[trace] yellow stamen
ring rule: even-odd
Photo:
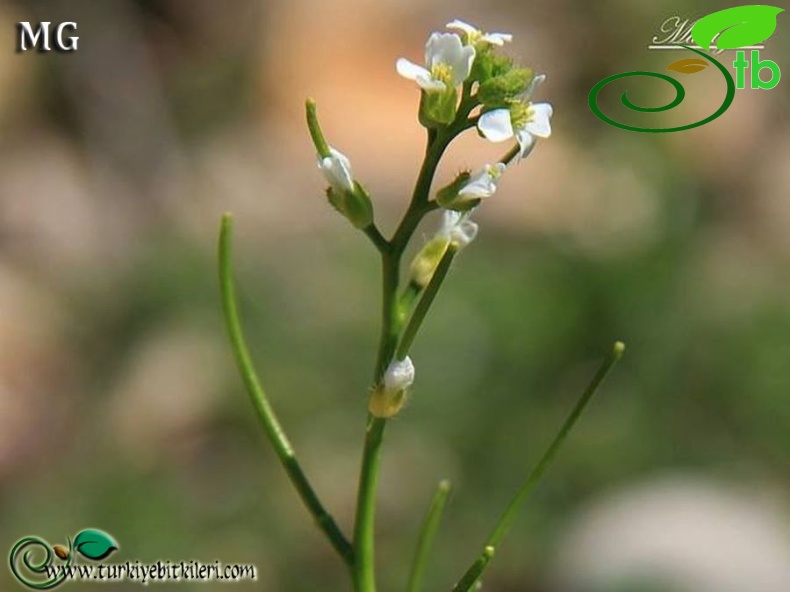
[[[486,174],[493,180],[497,180],[502,174],[500,168],[492,165],[486,165]]]
[[[529,105],[519,102],[513,102],[510,107],[511,122],[514,128],[517,129],[524,127],[532,118],[533,112]]]
[[[441,81],[445,84],[449,85],[452,83],[453,75],[453,70],[451,66],[447,64],[443,63],[437,63],[432,66],[431,71],[431,77],[435,80]]]

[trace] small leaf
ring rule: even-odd
[[[714,38],[718,35],[716,42],[717,49],[735,49],[746,46],[758,44],[768,39],[776,29],[777,22],[777,15],[785,9],[766,5],[748,5],[730,8],[715,12],[700,19],[696,22],[691,31],[694,42],[705,50],[709,49]]]
[[[109,534],[97,529],[87,529],[82,531],[75,537],[74,544],[75,550],[88,559],[98,561],[103,559],[119,548],[118,544]]]
[[[702,71],[703,70],[708,67],[708,63],[704,60],[696,58],[686,58],[674,62],[667,66],[667,70],[674,71],[685,74],[690,74]]]
[[[55,544],[52,548],[57,557],[63,560],[68,559],[69,555],[69,549],[63,545]]]

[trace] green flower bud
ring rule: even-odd
[[[478,52],[472,67],[471,75],[471,79],[477,81],[481,84],[493,77],[499,76],[505,74],[513,68],[513,64],[512,59],[494,51],[493,49],[489,47]]]
[[[478,100],[484,105],[490,107],[501,107],[506,105],[508,101],[521,94],[527,90],[534,76],[533,70],[527,68],[514,67],[503,74],[493,77],[481,83],[477,95]]]
[[[439,91],[422,91],[419,113],[419,120],[422,125],[429,128],[434,128],[440,125],[448,125],[454,121],[456,115],[458,102],[458,94],[456,88],[449,88]]]
[[[349,190],[331,186],[327,190],[327,196],[330,203],[335,209],[351,222],[354,227],[359,229],[363,229],[369,226],[373,221],[373,209],[371,200],[368,194],[362,186],[358,182],[354,181],[354,190]]]

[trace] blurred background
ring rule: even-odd
[[[591,114],[586,95],[600,78],[634,69],[661,71],[682,53],[645,50],[661,23],[673,14],[693,19],[737,2],[529,1],[238,0],[224,3],[202,0],[23,1],[0,3],[0,275],[0,549],[31,533],[57,544],[90,525],[113,534],[122,547],[109,561],[202,560],[257,564],[258,583],[160,584],[161,590],[350,590],[344,569],[302,508],[264,439],[232,362],[219,312],[215,246],[221,212],[236,214],[236,263],[243,315],[264,383],[317,489],[344,529],[350,532],[378,315],[378,260],[368,242],[327,206],[303,117],[303,98],[314,96],[329,141],[352,158],[356,174],[374,194],[377,221],[389,235],[407,202],[425,140],[416,119],[417,89],[394,72],[398,56],[420,62],[427,35],[455,17],[516,36],[506,51],[549,77],[537,97],[554,105],[553,135],[502,180],[498,194],[476,212],[481,236],[458,260],[412,352],[419,374],[410,405],[387,430],[379,501],[378,552],[381,591],[403,589],[420,522],[438,480],[448,477],[456,485],[431,563],[427,590],[448,590],[472,558],[526,471],[535,462],[614,340],[626,341],[628,352],[588,411],[492,564],[482,589],[499,592],[785,592],[790,589],[790,99],[785,80],[771,91],[739,90],[731,109],[708,125],[677,134],[637,134],[610,127]],[[15,53],[15,22],[76,20],[80,47],[76,53]],[[677,125],[703,118],[719,106],[725,87],[715,71],[684,77],[687,102],[661,120]],[[506,146],[488,144],[471,132],[452,147],[437,182],[498,157]],[[762,56],[790,69],[790,23],[784,13]],[[634,102],[657,104],[672,98],[659,80],[632,83]],[[601,94],[603,110],[623,120],[658,125],[616,106],[625,84]],[[415,239],[418,247],[437,224],[431,217]],[[17,589],[5,568],[0,589]],[[137,583],[114,583],[111,590],[137,590]]]

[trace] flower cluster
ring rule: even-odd
[[[454,20],[446,25],[451,32],[432,32],[425,46],[425,66],[419,65],[404,58],[397,59],[396,70],[402,76],[416,82],[421,91],[420,120],[426,127],[454,129],[455,133],[476,125],[479,135],[492,142],[501,142],[514,138],[518,146],[499,162],[485,165],[475,173],[464,171],[451,183],[437,192],[437,202],[441,207],[458,211],[470,210],[495,193],[500,179],[510,162],[521,160],[531,151],[537,138],[548,138],[551,133],[550,119],[553,111],[550,103],[532,101],[536,88],[545,80],[545,75],[536,75],[531,69],[515,66],[511,59],[496,51],[512,40],[512,35],[503,33],[486,33],[463,21]],[[364,228],[372,222],[372,208],[368,195],[352,175],[349,159],[325,142],[317,122],[314,103],[308,102],[308,121],[319,155],[318,163],[330,186],[328,193],[330,203],[357,227]]]
[[[426,45],[425,56],[426,68],[402,58],[397,61],[396,68],[399,74],[417,82],[423,93],[421,118],[435,124],[448,124],[454,121],[459,109],[456,99],[457,88],[461,84],[467,96],[462,96],[462,102],[467,101],[467,107],[481,107],[481,114],[476,119],[479,132],[491,142],[500,142],[515,137],[519,145],[518,158],[524,158],[537,138],[548,138],[551,132],[550,119],[553,110],[549,103],[532,103],[532,97],[539,84],[545,80],[545,75],[535,75],[530,69],[513,66],[512,60],[494,51],[512,40],[512,35],[500,33],[486,33],[460,20],[454,20],[446,26],[460,33],[432,33]],[[488,183],[483,196],[489,196],[496,185]],[[431,109],[437,105],[444,107],[446,111]]]
[[[518,145],[499,162],[485,165],[475,173],[463,171],[449,184],[437,192],[436,201],[446,212],[439,230],[412,262],[412,281],[419,285],[425,285],[449,245],[459,249],[472,241],[477,232],[477,225],[469,219],[469,211],[496,192],[499,181],[510,163],[522,159],[531,151],[537,138],[550,137],[552,108],[549,103],[535,103],[531,100],[537,88],[545,79],[545,75],[535,75],[531,69],[518,67],[508,58],[496,51],[512,40],[512,35],[501,33],[486,33],[463,21],[454,20],[446,26],[458,33],[432,33],[426,45],[425,68],[402,58],[397,61],[396,68],[399,74],[416,82],[422,91],[421,120],[428,127],[461,125],[461,129],[475,125],[481,136],[492,142],[500,142],[515,138]],[[459,85],[463,89],[459,100],[457,95]]]
[[[441,262],[448,254],[452,257],[475,238],[479,226],[469,218],[472,210],[497,191],[497,187],[508,167],[526,157],[534,147],[537,138],[549,138],[551,131],[552,106],[544,102],[533,102],[533,94],[546,77],[529,68],[518,66],[500,50],[513,39],[509,34],[484,32],[463,21],[455,20],[447,24],[448,31],[431,33],[425,46],[424,64],[417,64],[402,57],[396,61],[396,73],[415,82],[420,91],[419,122],[427,128],[433,145],[438,146],[433,171],[444,150],[454,138],[466,130],[476,128],[480,136],[491,142],[515,140],[512,147],[498,162],[485,164],[478,171],[463,170],[450,183],[436,191],[434,202],[430,200],[430,178],[423,195],[415,195],[415,201],[445,210],[439,229],[417,254],[411,265],[410,290],[402,302],[408,315],[408,303],[429,287]],[[370,197],[354,175],[348,158],[326,142],[317,120],[314,102],[307,101],[308,126],[318,153],[318,165],[329,184],[327,195],[330,203],[356,227],[363,230],[376,242],[392,247],[380,234],[375,224]],[[411,360],[402,357],[392,361],[381,382],[374,387],[370,410],[376,417],[391,417],[400,409],[415,374]]]
[[[518,67],[507,57],[496,51],[512,40],[512,35],[501,33],[486,33],[463,21],[455,20],[446,25],[454,33],[434,33],[429,37],[425,50],[425,68],[401,57],[395,67],[400,75],[417,82],[422,94],[420,119],[428,127],[476,125],[480,135],[494,143],[515,138],[519,147],[498,163],[484,165],[477,173],[463,172],[450,184],[437,193],[437,202],[441,207],[461,211],[469,210],[496,192],[498,182],[510,162],[525,157],[533,147],[536,139],[550,137],[552,108],[549,103],[534,103],[532,99],[538,85],[545,80],[545,75],[535,75],[531,69]],[[460,85],[461,89],[460,101],[457,94]],[[470,117],[476,109],[478,114]]]

